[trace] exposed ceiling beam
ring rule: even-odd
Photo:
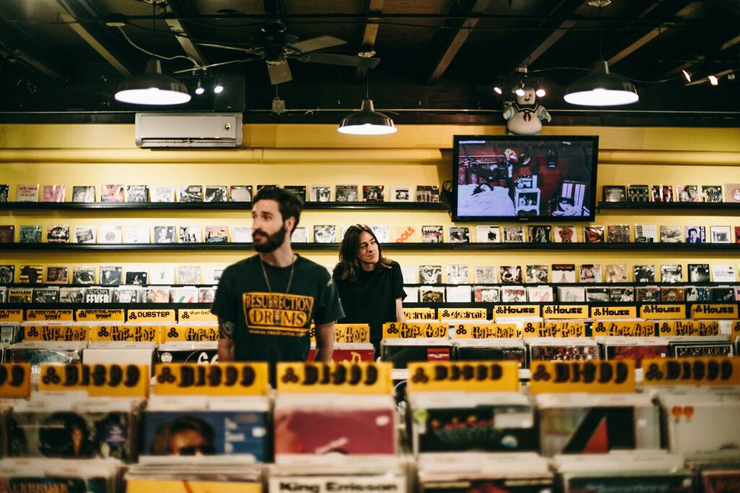
[[[479,20],[478,18],[469,17],[464,19],[457,29],[453,31],[429,75],[426,82],[427,85],[431,85],[437,82],[444,73],[468,38],[473,27],[475,27]],[[467,10],[466,15],[484,12],[488,5],[488,0],[473,0],[472,4]]]
[[[61,19],[102,57],[120,73],[127,77],[131,75],[130,62],[116,49],[116,40],[107,27],[96,22],[83,21],[79,19],[96,19],[100,17],[94,5],[88,0],[56,0],[68,13],[62,13]]]
[[[187,1],[179,0],[167,0],[167,3],[174,14],[178,18],[165,20],[171,32],[175,34],[176,39],[185,53],[200,65],[205,65],[209,63],[206,60],[198,46],[192,42],[193,37],[192,30],[185,27],[178,19],[181,18],[190,17],[194,14],[193,10]]]
[[[62,81],[66,80],[62,68],[44,55],[42,47],[34,47],[35,43],[29,34],[15,23],[11,22],[0,12],[0,42],[12,51],[13,56],[47,76],[57,81]]]
[[[701,63],[707,56],[702,56],[701,58],[697,57],[697,60],[693,61],[686,62],[667,72],[661,75],[661,79],[671,78],[679,74],[684,70],[687,70],[694,65]],[[734,46],[740,42],[740,35],[739,35],[732,38],[726,42],[722,44],[718,51],[720,53]]]
[[[364,28],[363,36],[360,47],[360,50],[364,52],[373,51],[379,28],[379,18],[373,16],[381,13],[384,5],[384,0],[366,0],[363,11],[369,16]],[[355,81],[364,80],[367,74],[367,68],[363,67],[357,67],[355,74]]]
[[[610,67],[622,60],[662,34],[668,31],[669,27],[662,26],[651,30],[607,60]],[[697,2],[692,2],[685,6],[680,11],[676,13],[676,17],[685,18],[693,16],[699,9],[701,4]],[[653,4],[648,10],[642,13],[639,17],[642,18],[655,8],[657,4]]]

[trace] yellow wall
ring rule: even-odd
[[[392,185],[432,185],[450,178],[452,136],[456,134],[504,134],[501,126],[401,126],[396,135],[376,137],[341,136],[333,125],[246,125],[243,150],[142,150],[134,146],[134,125],[0,125],[0,182],[11,185],[10,200],[14,200],[16,184],[64,184],[69,195],[73,185],[97,185],[109,183],[158,185],[226,185],[230,184],[327,185],[346,184],[385,185],[389,194]],[[547,127],[543,133],[554,135],[600,135],[599,201],[602,185],[651,184],[688,184],[711,185],[740,182],[740,129]],[[434,264],[503,265],[566,263],[686,264],[698,262],[739,264],[731,253],[555,252],[551,251],[495,252],[392,252],[388,255],[406,265]],[[54,211],[1,211],[0,224],[42,224],[44,232],[50,224],[89,225],[114,224],[179,225],[250,225],[249,211]],[[1,252],[0,263],[54,265],[134,265],[154,263],[220,265],[230,264],[252,252],[184,251],[150,251],[82,252]],[[349,225],[357,222],[393,226],[443,224],[446,230],[452,223],[446,211],[305,211],[301,224],[308,227],[318,224]],[[705,225],[720,225],[740,226],[740,216],[680,215],[674,213],[605,212],[598,214],[596,224],[642,224]],[[336,262],[336,252],[304,252],[304,255],[326,266]],[[471,223],[471,239],[475,242],[475,225]]]

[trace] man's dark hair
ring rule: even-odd
[[[252,203],[253,206],[261,200],[272,200],[278,203],[280,213],[284,222],[288,217],[295,217],[294,231],[299,223],[301,213],[303,208],[303,204],[296,194],[279,187],[265,187],[258,191]]]
[[[171,455],[171,441],[175,434],[191,430],[200,434],[206,443],[204,455],[213,455],[213,450],[215,437],[213,428],[208,423],[201,419],[193,416],[183,415],[158,427],[153,437],[150,449],[151,455]]]
[[[385,268],[391,268],[391,261],[383,257],[381,247],[376,236],[370,227],[366,225],[357,224],[349,227],[346,232],[341,242],[339,256],[339,262],[335,268],[335,272],[337,272],[340,280],[356,280],[361,269],[358,257],[360,246],[360,237],[363,232],[370,234],[377,244],[379,257],[376,267]]]

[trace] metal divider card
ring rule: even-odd
[[[643,378],[643,386],[675,386],[679,385],[698,386],[740,386],[740,358],[706,357],[707,358],[646,359],[642,360]]]
[[[80,364],[70,364],[66,365],[54,364],[42,364],[40,370],[39,391],[73,391],[84,390],[92,397],[139,397],[144,398],[148,396],[150,384],[148,365],[121,364],[96,364],[92,365]]]
[[[539,305],[498,305],[493,307],[492,314],[493,319],[495,322],[496,317],[515,317],[519,316],[526,317],[539,317],[541,311]]]
[[[603,336],[638,337],[655,337],[655,321],[628,321],[606,320],[597,320],[592,323],[592,337]]]
[[[218,317],[209,310],[211,309],[178,309],[178,320],[181,322],[218,322]]]
[[[693,304],[691,307],[691,318],[698,319],[738,319],[738,304]]]
[[[0,365],[0,398],[29,398],[31,390],[31,363],[6,363]]]
[[[96,322],[100,321],[105,322],[125,322],[125,310],[121,309],[78,309],[75,313],[75,317],[78,322]]]
[[[214,341],[218,341],[219,337],[219,329],[217,326],[205,325],[169,325],[160,327],[160,342],[186,341],[193,342]]]
[[[635,362],[631,360],[618,360],[616,361],[595,361],[559,362],[534,362],[531,366],[531,373],[530,388],[532,393],[560,393],[579,392],[602,393],[631,393],[635,391]]]
[[[656,320],[655,319],[686,319],[686,305],[681,305],[651,304],[641,305],[640,313],[641,318]]]
[[[464,309],[439,309],[438,316],[439,320],[487,320],[487,308],[466,308]]]
[[[42,309],[30,309],[26,311],[26,321],[74,321],[74,314],[72,309],[40,310]]]
[[[437,319],[436,314],[436,309],[432,308],[404,308],[404,315],[408,321],[432,321]]]
[[[589,305],[544,305],[542,311],[542,316],[546,319],[585,319],[589,318]]]
[[[477,339],[500,338],[519,338],[517,324],[486,324],[462,323],[454,325],[455,334],[455,338],[462,339]]]
[[[394,322],[383,324],[383,338],[447,338],[449,333],[449,324],[436,322],[432,323],[403,323]]]
[[[0,312],[0,322],[20,322],[24,321],[23,310],[19,309],[2,309]]]
[[[99,341],[144,342],[160,342],[160,337],[159,326],[126,325],[118,324],[109,324],[105,325],[90,326],[90,335],[92,341]]]
[[[172,323],[176,322],[176,314],[174,309],[170,310],[164,309],[160,310],[154,309],[132,309],[127,311],[127,321],[141,323]]]
[[[155,366],[155,380],[154,393],[160,395],[195,395],[230,396],[267,395],[269,388],[268,380],[269,368],[267,363],[218,363],[210,365],[205,365],[194,363],[168,364]]]
[[[658,322],[658,335],[667,337],[670,336],[713,336],[720,335],[720,326],[718,321],[714,320],[677,320],[675,321],[662,321]]]
[[[518,391],[520,387],[517,363],[512,361],[502,362],[431,362],[409,363],[408,392],[431,391],[466,391],[475,392],[498,391]]]
[[[289,393],[336,393],[359,394],[390,394],[393,388],[391,378],[392,364],[387,362],[331,363],[312,362],[308,363],[284,362],[277,365],[277,391]]]
[[[70,324],[62,324],[58,325],[30,325],[23,327],[24,331],[24,340],[29,341],[77,342],[84,342],[89,340],[90,336],[90,327]]]
[[[637,306],[621,306],[617,307],[607,306],[593,306],[591,309],[591,318],[598,319],[613,319],[611,318],[632,319],[637,318],[638,314]]]

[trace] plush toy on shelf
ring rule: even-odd
[[[537,103],[536,98],[535,89],[531,87],[523,87],[521,90],[521,95],[517,95],[516,101],[509,101],[504,103],[503,117],[507,122],[507,133],[514,135],[538,135],[542,128],[542,120],[551,121],[551,116],[545,108]]]

